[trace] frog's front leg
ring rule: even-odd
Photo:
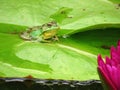
[[[54,41],[59,41],[59,39],[57,35],[56,35],[51,39]]]

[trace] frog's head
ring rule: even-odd
[[[49,31],[56,30],[56,31],[60,29],[60,28],[55,21],[54,21],[47,23],[43,25],[42,26],[42,30],[45,31]]]

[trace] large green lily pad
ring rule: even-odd
[[[0,0],[0,13],[1,11],[0,18],[0,26],[4,24],[10,24],[22,26],[29,26],[40,25],[49,21],[54,20],[58,21],[60,25],[61,29],[59,33],[61,35],[66,34],[70,34],[81,31],[94,29],[97,28],[116,27],[120,27],[120,8],[119,3],[112,2],[117,0],[82,0],[78,1],[74,0],[63,0],[65,1],[57,0],[50,0],[52,1],[46,0],[34,0],[36,1],[30,0],[26,0],[22,1],[18,0]],[[17,28],[1,29],[5,31],[1,31],[3,32],[8,31],[12,29],[12,31],[19,31],[19,27],[15,27]]]
[[[57,43],[37,43],[28,41],[24,41],[20,39],[17,35],[9,34],[0,34],[0,41],[4,43],[0,43],[0,50],[1,48],[0,55],[0,64],[1,62],[0,69],[0,75],[4,77],[23,77],[29,75],[31,75],[37,78],[41,78],[60,79],[68,79],[83,80],[94,79],[98,79],[97,70],[96,72],[97,63],[97,59],[96,58],[98,53],[102,53],[103,55],[108,54],[109,50],[101,46],[105,45],[104,46],[108,47],[111,45],[115,45],[115,44],[119,38],[119,33],[120,31],[112,29],[108,31],[111,33],[107,33],[107,30],[102,30],[98,32],[98,30],[92,31],[83,32],[78,34],[72,35],[71,37],[64,39],[60,38],[60,41]]]
[[[96,66],[97,68],[97,53],[101,53],[104,55],[109,55],[109,49],[111,45],[115,45],[120,36],[119,34],[120,30],[112,28],[113,29],[109,29],[101,30],[109,27],[115,27],[120,28],[120,13],[119,4],[112,2],[108,0],[64,0],[65,1],[57,0],[28,0],[21,1],[19,0],[0,0],[0,57],[0,76],[5,77],[24,77],[28,75],[31,75],[37,78],[54,79],[78,80],[99,79],[97,73]],[[59,24],[61,29],[59,30],[58,35],[61,39],[57,42],[47,43],[42,43],[26,41],[22,40],[19,36],[20,32],[25,30],[27,27],[31,26],[40,25],[47,22],[52,20],[56,20]],[[96,29],[100,27],[102,29]]]

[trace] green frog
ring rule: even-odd
[[[24,32],[21,33],[20,36],[22,39],[32,41],[43,42],[47,42],[58,41],[57,33],[60,28],[57,24],[56,22],[52,21],[53,22],[49,22],[40,26],[35,26],[31,28],[29,28]]]

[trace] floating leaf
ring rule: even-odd
[[[57,0],[50,0],[52,1],[46,0],[23,0],[25,1],[17,0],[0,0],[0,76],[7,77],[24,77],[30,75],[37,78],[65,79],[82,80],[95,79],[99,79],[97,73],[96,68],[97,66],[96,61],[96,57],[99,52],[105,55],[109,53],[109,50],[105,48],[108,47],[116,43],[120,37],[120,33],[119,29],[114,29],[108,30],[110,29],[102,30],[97,28],[102,28],[102,29],[110,27],[115,27],[120,28],[120,9],[116,7],[116,3],[114,3],[108,0],[82,0],[78,1],[74,0],[63,0],[65,1]],[[46,43],[42,43],[26,41],[22,40],[19,36],[19,33],[23,31],[28,27],[40,25],[53,20],[56,20],[59,24],[61,29],[58,33],[58,36],[63,36],[64,38],[60,37],[58,42]],[[64,14],[59,13],[63,10]],[[98,29],[94,31],[92,31],[93,29]],[[86,31],[90,29],[91,31]]]

